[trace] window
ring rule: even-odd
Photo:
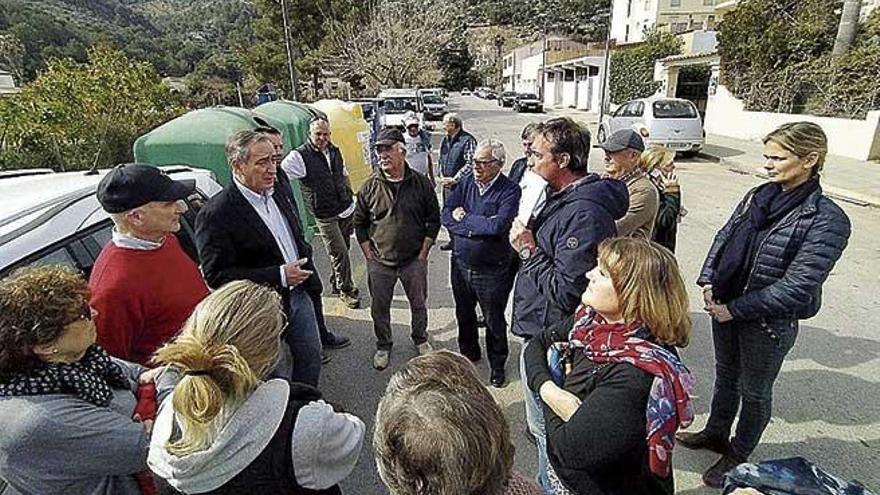
[[[706,6],[713,6],[714,4],[714,0],[703,0],[703,5]]]
[[[681,0],[670,0],[670,7],[680,7],[681,5]]]
[[[698,114],[694,105],[690,101],[668,100],[660,100],[653,103],[653,109],[654,117],[658,119],[692,118],[696,118]]]

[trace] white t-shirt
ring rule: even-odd
[[[423,139],[421,133],[415,136],[410,135],[409,131],[404,133],[405,144],[407,149],[406,160],[410,167],[414,170],[426,176],[429,174],[428,166],[428,162],[431,150],[430,142]]]

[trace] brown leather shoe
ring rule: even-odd
[[[730,445],[728,440],[724,438],[714,436],[704,430],[695,433],[691,432],[678,432],[675,436],[678,443],[687,448],[697,450],[706,449],[724,455],[730,453]]]
[[[723,455],[718,461],[705,471],[702,477],[704,484],[712,488],[722,488],[725,480],[725,475],[740,464],[748,461],[745,459],[741,459],[728,455]]]

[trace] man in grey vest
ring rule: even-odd
[[[352,215],[355,209],[354,196],[340,150],[330,142],[330,130],[328,121],[318,117],[310,123],[309,141],[290,153],[283,159],[281,166],[289,177],[299,179],[305,201],[316,220],[317,226],[325,247],[331,260],[332,268],[330,283],[332,291],[337,294],[348,307],[354,309],[359,307],[359,293],[353,282],[349,252],[351,236],[353,232]]]
[[[440,166],[440,177],[438,182],[444,187],[443,194],[444,199],[449,191],[464,178],[472,174],[473,166],[473,159],[477,144],[476,137],[464,130],[461,118],[455,113],[446,113],[443,118],[443,125],[447,134],[441,139],[439,160]],[[452,243],[448,242],[441,245],[440,250],[452,250]]]

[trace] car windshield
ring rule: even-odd
[[[654,117],[660,119],[689,118],[697,118],[697,113],[696,109],[692,103],[687,101],[665,100],[660,100],[653,103],[653,109]]]
[[[390,98],[385,100],[385,114],[401,114],[410,111],[417,112],[418,108],[416,100],[413,98]]]
[[[442,98],[440,96],[434,95],[426,95],[423,99],[424,103],[437,104],[442,104],[443,102]]]
[[[536,100],[537,98],[538,97],[534,94],[528,93],[523,93],[518,96],[519,99],[523,99]]]
[[[502,96],[509,97],[515,96],[516,94],[515,92],[511,92],[507,91],[509,92],[504,92],[503,91]]]

